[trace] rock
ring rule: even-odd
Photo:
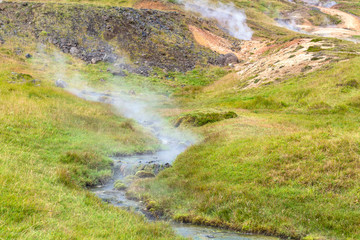
[[[215,61],[217,65],[224,66],[228,66],[229,64],[238,63],[239,61],[239,60],[235,54],[233,53],[230,53],[226,54],[221,54]]]
[[[141,178],[151,178],[156,176],[154,174],[150,172],[144,171],[141,170],[141,171],[136,172],[135,176]]]
[[[57,81],[56,79],[55,85],[58,87],[62,88],[66,88],[68,85],[66,82],[60,79],[58,79]]]
[[[32,55],[28,53],[28,54],[25,55],[25,57],[29,59],[30,58],[32,58]]]
[[[117,76],[124,77],[128,75],[122,70],[113,70],[115,71],[110,71],[111,74],[115,76]]]
[[[103,61],[111,63],[114,63],[117,59],[118,57],[114,54],[105,54],[104,58],[103,56]]]
[[[134,73],[148,77],[149,76],[151,71],[152,71],[152,69],[146,66],[140,66],[140,67],[132,69],[132,71],[130,72]]]
[[[70,53],[71,55],[75,55],[79,53],[79,52],[78,48],[74,47],[71,47],[70,49]]]
[[[107,96],[103,96],[99,97],[98,101],[108,104],[114,103],[113,102],[113,100]]]
[[[95,64],[101,61],[102,59],[98,57],[95,57],[91,59],[91,63],[94,64]]]

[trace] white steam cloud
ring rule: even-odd
[[[286,28],[292,31],[298,32],[302,32],[300,28],[297,25],[295,19],[291,18],[292,19],[278,19],[276,20],[278,24],[282,27]]]
[[[330,8],[336,5],[338,3],[332,0],[320,1],[322,0],[300,0],[303,2],[309,5],[319,6],[321,7]],[[289,1],[291,0],[287,0]],[[293,2],[292,0],[291,2]]]
[[[246,16],[244,12],[236,7],[233,3],[225,4],[219,2],[215,4],[210,2],[206,0],[195,1],[191,0],[180,0],[180,3],[184,4],[186,9],[201,14],[203,17],[216,19],[220,26],[227,30],[230,35],[241,40],[251,40],[253,32],[246,24]]]
[[[89,86],[87,81],[84,76],[75,71],[71,70],[67,61],[63,54],[59,52],[51,53],[46,53],[41,46],[38,51],[43,55],[34,60],[44,65],[53,66],[56,72],[53,81],[61,82],[64,89],[79,97],[90,101],[103,102],[114,107],[114,112],[134,120],[152,133],[162,144],[162,149],[156,155],[157,162],[162,163],[172,163],[178,155],[184,151],[188,147],[197,141],[197,137],[187,131],[175,128],[157,112],[156,108],[163,103],[168,103],[169,99],[164,96],[160,96],[145,90],[142,92],[134,92],[135,86],[124,85],[120,86],[112,84],[101,86],[101,90]]]

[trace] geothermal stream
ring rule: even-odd
[[[112,179],[104,185],[93,188],[92,190],[97,196],[105,201],[114,205],[143,215],[150,221],[156,221],[149,212],[146,211],[141,203],[127,198],[126,195],[126,190],[116,190],[114,187],[115,182],[119,180],[128,185],[129,185],[137,172],[142,170],[156,174],[160,171],[170,166],[177,156],[181,153],[188,147],[195,142],[195,138],[190,134],[171,127],[163,120],[153,112],[149,110],[149,100],[141,99],[141,96],[128,94],[121,92],[106,94],[94,91],[93,89],[81,91],[69,88],[67,90],[80,97],[87,100],[105,102],[112,105],[119,112],[125,116],[133,119],[139,124],[150,131],[161,141],[163,148],[157,152],[149,154],[138,155],[119,157],[114,157],[114,174]],[[192,239],[246,240],[267,240],[276,238],[255,235],[243,234],[233,231],[216,228],[174,222],[170,221],[169,223],[177,234],[184,237]]]

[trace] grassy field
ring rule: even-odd
[[[116,153],[133,153],[154,150],[157,144],[153,137],[139,129],[135,123],[113,114],[111,108],[105,104],[86,102],[54,86],[47,76],[51,74],[51,68],[40,68],[31,60],[27,60],[21,55],[16,55],[9,46],[3,46],[0,50],[0,178],[0,239],[176,239],[172,231],[167,225],[160,223],[149,223],[142,217],[108,205],[83,188],[98,184],[111,176],[111,162],[107,156]]]
[[[242,83],[233,75],[230,82],[227,77],[193,94],[178,97],[179,102],[183,102],[183,108],[195,111],[228,110],[235,110],[240,117],[202,126],[193,130],[205,135],[204,141],[190,148],[175,161],[173,168],[164,171],[153,181],[140,183],[148,193],[143,196],[154,211],[161,211],[180,221],[228,227],[244,231],[262,232],[282,236],[311,239],[359,239],[360,199],[360,146],[360,137],[358,131],[360,91],[359,87],[360,67],[360,58],[335,63],[311,74],[290,79],[284,82],[247,90],[230,90]]]
[[[360,239],[360,233],[360,136],[358,131],[360,103],[360,58],[336,62],[308,75],[302,75],[254,89],[240,90],[244,83],[238,75],[217,67],[197,68],[187,73],[173,73],[155,69],[155,74],[147,78],[131,74],[122,80],[107,72],[108,64],[87,65],[64,55],[60,61],[40,51],[32,60],[23,58],[27,50],[33,54],[37,47],[32,45],[20,54],[16,52],[28,44],[9,40],[0,50],[0,221],[0,239],[177,239],[169,227],[162,223],[148,223],[141,217],[105,204],[83,188],[102,183],[111,176],[111,162],[107,156],[116,153],[128,154],[155,150],[157,141],[133,122],[113,114],[110,107],[103,104],[86,102],[54,86],[53,82],[63,66],[71,77],[79,76],[91,86],[98,87],[115,85],[138,92],[147,89],[160,95],[172,96],[180,107],[172,109],[172,103],[167,103],[161,110],[175,122],[178,117],[202,115],[201,124],[194,124],[193,131],[203,136],[203,141],[189,149],[178,157],[173,167],[164,171],[153,181],[138,182],[146,192],[140,196],[146,200],[151,211],[163,213],[179,221],[232,228],[238,230],[305,239]],[[301,36],[272,25],[281,11],[291,10],[291,5],[284,1],[242,1],[234,1],[237,6],[246,9],[249,24],[254,30],[256,36],[284,43]],[[344,59],[356,56],[357,46],[334,40],[336,47],[330,51]],[[132,6],[136,1],[65,1],[61,2]],[[209,122],[205,117],[227,111],[234,111],[239,117],[228,119],[220,117]],[[356,1],[348,2],[346,6],[356,6]]]

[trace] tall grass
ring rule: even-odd
[[[100,183],[111,175],[111,163],[107,157],[109,154],[142,152],[154,149],[153,138],[138,128],[134,123],[113,114],[109,106],[103,104],[84,101],[54,86],[45,77],[49,68],[44,68],[41,72],[31,67],[28,61],[12,55],[12,51],[2,52],[0,57],[0,238],[7,239],[176,239],[173,232],[167,225],[160,223],[149,223],[141,216],[111,206],[103,202],[82,187]],[[15,77],[19,73],[28,74],[26,79]]]
[[[347,61],[337,63],[305,76],[298,76],[280,83],[253,89],[237,91],[232,88],[227,89],[207,87],[204,91],[198,91],[190,102],[185,95],[184,108],[203,110],[211,108],[236,111],[240,117],[206,125],[200,128],[207,137],[203,142],[190,148],[176,160],[173,167],[162,172],[155,181],[148,181],[141,184],[147,193],[147,198],[157,200],[156,205],[177,220],[196,223],[229,227],[243,231],[262,232],[274,235],[308,239],[360,239],[359,221],[360,217],[359,197],[360,183],[360,136],[358,132],[360,64],[360,57]],[[221,80],[214,85],[221,86]],[[231,83],[225,78],[226,84]]]

